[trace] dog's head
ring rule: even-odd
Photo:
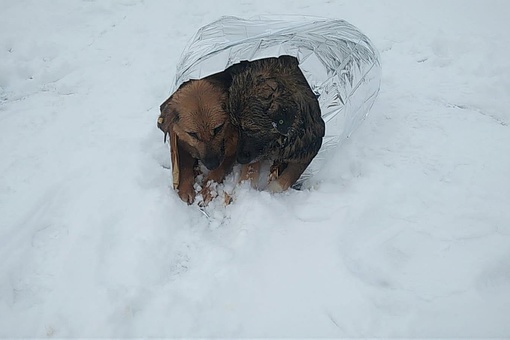
[[[234,78],[229,95],[228,110],[232,115],[232,120],[239,130],[239,138],[237,156],[237,161],[242,164],[252,163],[261,159],[274,157],[285,144],[289,136],[298,124],[296,115],[298,110],[297,105],[290,92],[278,79],[263,73],[256,73],[246,72]]]
[[[166,134],[176,134],[179,146],[189,153],[195,158],[200,160],[210,170],[216,169],[223,161],[225,153],[225,141],[228,136],[229,116],[225,107],[227,96],[227,85],[222,79],[214,78],[207,78],[200,80],[192,80],[184,84],[160,106],[161,114],[158,120],[158,127]]]

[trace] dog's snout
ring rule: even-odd
[[[241,164],[245,164],[249,163],[252,159],[252,154],[250,151],[246,150],[240,150],[238,154],[237,155],[237,162]]]
[[[217,157],[207,157],[203,159],[202,162],[206,167],[209,170],[213,170],[219,167],[220,163],[220,159]]]

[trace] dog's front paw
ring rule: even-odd
[[[178,194],[182,201],[186,202],[189,206],[190,205],[194,202],[196,194],[194,188],[192,187],[184,187],[178,189]]]
[[[203,181],[202,188],[200,192],[200,193],[202,197],[202,201],[200,202],[200,206],[204,207],[206,206],[218,195],[217,190],[217,182],[211,179],[207,178]]]
[[[261,162],[254,162],[256,163],[248,164],[244,164],[241,168],[241,172],[239,180],[239,182],[249,180],[252,188],[257,188],[257,184],[259,179],[260,163]]]
[[[276,180],[274,180],[270,182],[267,187],[267,190],[273,193],[280,193],[284,191],[286,189]]]
[[[202,201],[200,202],[200,206],[204,207],[208,205],[213,198],[213,193],[212,195],[211,188],[207,185],[205,185],[200,192],[202,197]]]

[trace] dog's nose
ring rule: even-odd
[[[252,160],[251,153],[250,151],[243,150],[245,151],[240,151],[237,156],[237,162],[241,164],[245,164],[249,163]]]
[[[212,170],[216,169],[220,165],[220,161],[219,159],[215,157],[210,157],[212,158],[204,158],[202,161],[202,162],[206,167],[208,170]]]

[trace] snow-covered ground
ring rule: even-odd
[[[355,1],[265,0],[253,1],[156,1],[0,0],[0,337],[130,337],[134,336],[275,337],[510,337],[510,32],[510,3],[506,1]],[[181,51],[190,37],[201,26],[225,14],[249,17],[260,14],[306,14],[347,19],[369,36],[382,53],[383,73],[381,93],[368,118],[354,136],[334,151],[312,190],[271,195],[242,186],[236,190],[236,202],[226,208],[213,205],[208,218],[195,206],[186,206],[170,188],[169,152],[156,123],[160,103],[167,97]]]

